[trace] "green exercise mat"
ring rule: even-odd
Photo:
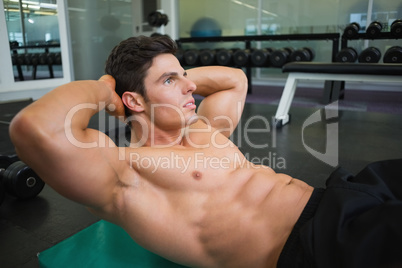
[[[150,267],[167,268],[172,268],[185,267],[169,261],[141,247],[133,241],[129,235],[120,227],[111,223],[101,220],[52,247],[38,254],[39,263],[41,268],[45,268],[92,267],[100,268],[103,267],[123,267],[133,267],[146,268]]]

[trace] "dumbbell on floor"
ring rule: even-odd
[[[37,196],[41,192],[45,185],[42,179],[28,166],[24,162],[20,161],[16,157],[4,156],[0,156],[0,171],[1,169],[0,177],[1,183],[3,190],[3,199],[4,197],[4,191],[20,199],[29,199]]]
[[[402,47],[400,46],[394,46],[388,49],[387,50],[384,55],[383,60],[384,63],[402,63]]]
[[[11,194],[20,199],[29,199],[37,196],[43,189],[45,184],[35,172],[22,161],[18,161],[11,164],[5,171],[3,175],[3,184],[7,192]]]
[[[369,47],[365,49],[359,54],[358,61],[360,63],[377,63],[380,61],[381,57],[381,52],[378,48],[374,47]]]
[[[13,162],[8,156],[1,156],[0,154],[0,206],[4,200],[5,194],[5,190],[2,182],[2,178],[5,171]]]

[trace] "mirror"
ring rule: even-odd
[[[63,74],[58,17],[57,6],[56,0],[3,0],[4,9],[10,48],[10,54],[12,61],[14,80],[16,82],[21,81],[45,79],[62,78]]]

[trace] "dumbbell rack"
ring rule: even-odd
[[[359,33],[355,36],[346,38],[347,37],[342,36],[341,41],[341,49],[346,48],[348,45],[348,41],[353,40],[358,40],[362,39],[371,40],[392,39],[399,39],[401,38],[397,37],[390,32],[381,32],[375,37],[370,37],[365,33]]]
[[[340,34],[338,33],[325,33],[321,34],[299,34],[277,35],[261,35],[239,36],[225,36],[203,37],[181,38],[176,41],[179,47],[184,43],[191,43],[224,42],[245,42],[245,49],[251,49],[251,42],[260,41],[299,41],[306,40],[318,41],[323,40],[332,41],[332,61],[334,61],[337,54],[339,50]],[[248,93],[251,93],[252,89],[252,73],[251,75],[252,66],[245,67],[249,85]]]
[[[49,55],[49,48],[60,48],[60,44],[47,44],[45,45],[39,45],[21,46],[13,47],[11,48],[12,52],[12,56],[17,57],[15,56],[22,55],[27,55],[26,50],[29,49],[43,49],[43,53]],[[37,64],[32,64],[33,67],[32,74],[33,79],[35,80],[36,78],[37,65],[47,65],[49,70],[49,76],[50,78],[54,78],[54,76],[52,64],[55,64],[53,63],[49,63],[46,59],[46,64],[38,62]],[[24,63],[20,64],[17,59],[15,63],[17,69],[18,75],[18,77],[20,81],[25,81],[22,70],[22,65],[28,65]],[[24,54],[19,54],[17,50],[24,50]],[[36,54],[41,54],[39,53],[33,53]]]
[[[377,36],[373,37],[364,32],[360,32],[355,35],[356,36],[350,37],[346,37],[342,34],[341,41],[341,49],[344,49],[348,47],[348,41],[355,40],[380,40],[399,39],[401,38],[394,35],[390,32],[379,32]],[[336,85],[334,85],[334,87],[338,87],[336,91],[340,93],[338,97],[342,99],[344,97],[345,81],[338,81]]]

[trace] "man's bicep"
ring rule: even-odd
[[[201,67],[192,69],[188,71],[188,77],[198,86],[194,93],[203,96],[204,98],[197,110],[198,115],[205,118],[215,128],[222,131],[223,134],[228,137],[237,125],[240,119],[243,109],[248,87],[247,78],[245,74],[241,69],[218,66],[214,66],[210,67]]]
[[[245,95],[241,92],[231,91],[221,91],[207,97],[201,102],[198,108],[197,113],[201,118],[205,118],[207,122],[214,128],[220,130],[222,134],[228,137],[230,136],[236,127],[240,120],[243,111],[245,100]]]
[[[108,137],[99,131],[89,129],[80,135],[75,135],[67,133],[64,138],[60,138],[48,144],[41,154],[42,161],[32,160],[32,166],[45,182],[59,193],[67,198],[85,205],[95,207],[104,206],[111,198],[114,185],[116,185],[117,175],[113,168],[113,160],[115,157],[118,162],[118,149]]]

